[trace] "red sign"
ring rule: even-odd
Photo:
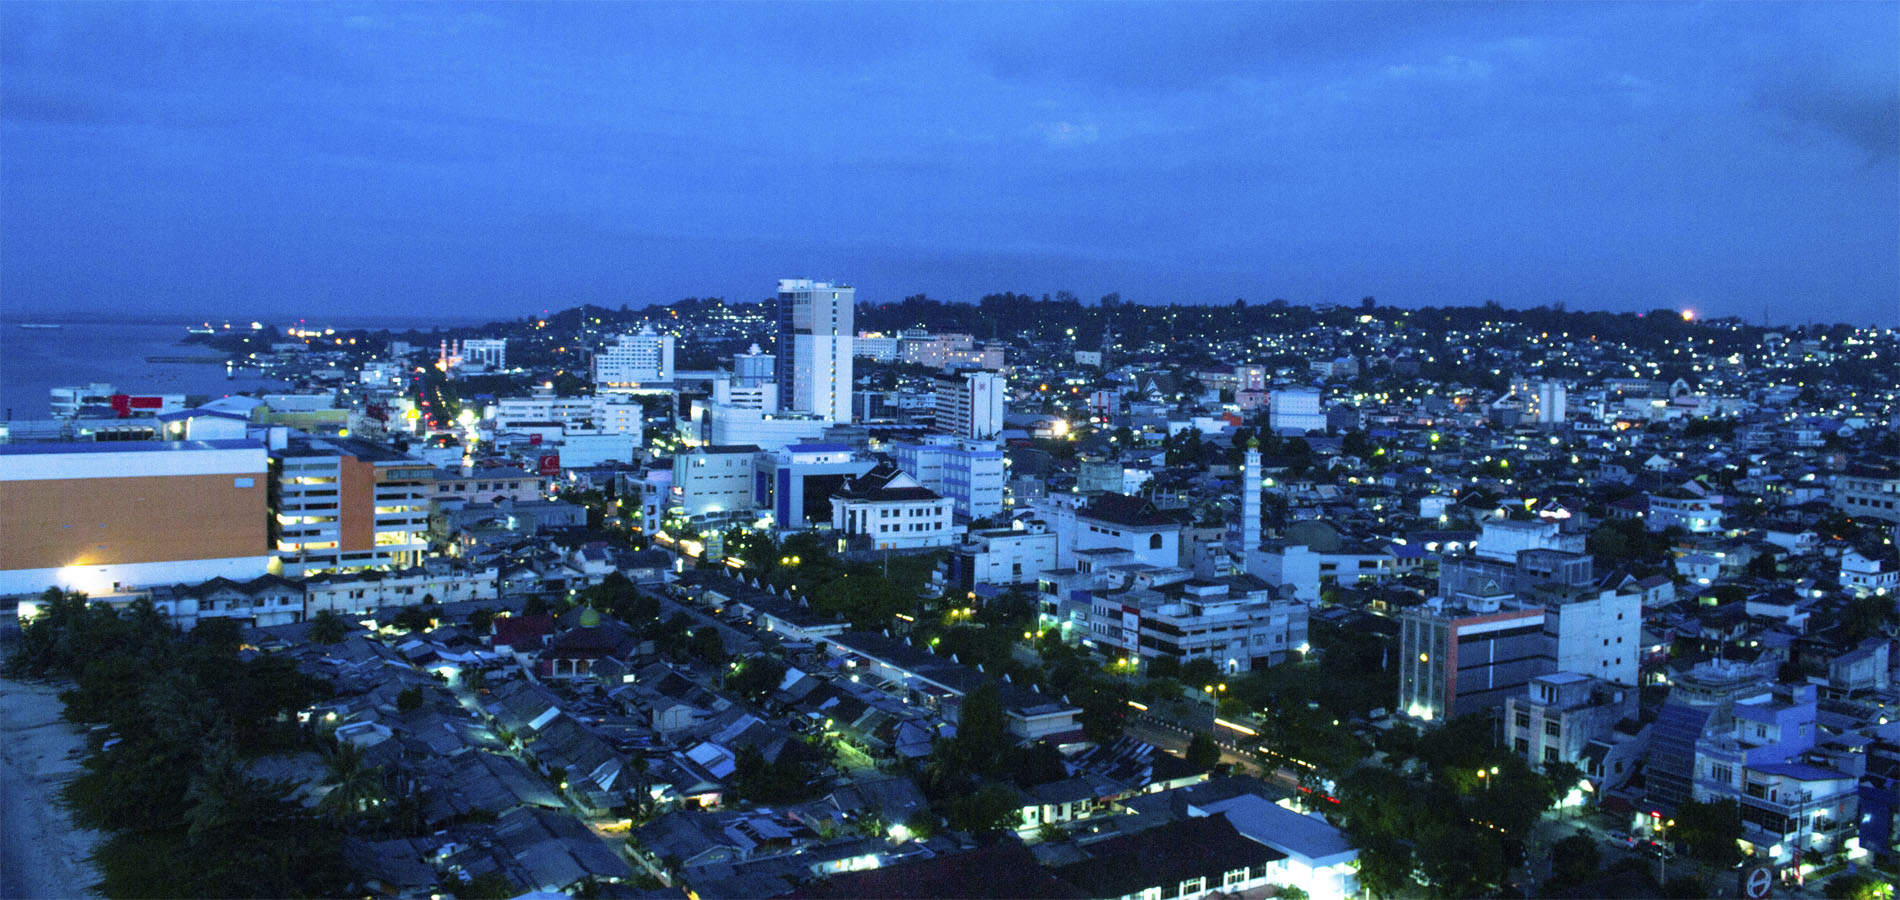
[[[558,476],[561,470],[559,454],[547,454],[539,457],[538,466],[538,474],[549,476]]]
[[[538,433],[529,434],[529,446],[538,446],[542,444],[543,439],[543,435]]]

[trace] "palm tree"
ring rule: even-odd
[[[364,767],[362,750],[351,742],[343,741],[326,758],[326,772],[321,784],[331,787],[319,802],[319,809],[334,818],[340,819],[360,813],[384,799],[386,794],[381,767]]]

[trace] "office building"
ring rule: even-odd
[[[226,578],[251,580],[268,572],[268,455],[264,444],[248,440],[203,440],[16,444],[0,445],[0,595],[35,593],[54,587],[96,595],[120,593],[143,586]]]
[[[864,475],[874,467],[873,462],[859,458],[850,447],[841,443],[794,443],[774,452],[762,452],[758,455],[754,499],[759,507],[772,510],[774,527],[781,531],[791,531],[831,522],[833,518],[831,498],[849,479]]]
[[[669,388],[675,377],[674,357],[675,339],[672,335],[657,334],[651,325],[646,325],[637,334],[616,336],[594,356],[594,381],[598,392],[628,392]]]
[[[1057,537],[1039,522],[1019,523],[1014,527],[970,531],[954,545],[943,574],[945,585],[967,591],[979,584],[1001,585],[1035,584],[1043,572],[1056,567]]]
[[[780,279],[778,292],[776,368],[779,404],[783,409],[809,413],[831,421],[850,421],[853,374],[852,353],[855,289],[849,286],[802,279]]]
[[[1245,575],[1219,578],[1197,578],[1168,585],[1094,594],[1090,604],[1090,638],[1113,655],[1147,660],[1166,655],[1181,661],[1199,658],[1211,659],[1223,673],[1234,676],[1286,660],[1290,654],[1307,649],[1309,606],[1296,600],[1277,599],[1266,583]]]
[[[778,412],[777,384],[769,379],[746,385],[735,377],[720,376],[712,381],[712,401],[714,405],[754,410],[766,413]]]
[[[938,378],[935,383],[935,430],[955,437],[985,439],[995,438],[1002,432],[1007,390],[1006,379],[1001,374],[993,372],[972,372],[957,376]]]
[[[956,515],[969,520],[1000,515],[1005,507],[1006,460],[1003,452],[994,441],[963,440],[941,435],[929,435],[919,442],[893,444],[892,449],[898,468],[951,501]]]
[[[1522,693],[1532,678],[1553,670],[1543,629],[1545,614],[1541,608],[1507,610],[1485,613],[1431,603],[1402,612],[1399,654],[1400,678],[1398,708],[1406,715],[1424,722],[1447,719],[1504,705],[1507,699]]]

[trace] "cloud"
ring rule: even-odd
[[[1455,82],[1475,82],[1489,79],[1496,69],[1495,65],[1487,61],[1469,58],[1453,54],[1448,54],[1431,63],[1421,64],[1401,64],[1384,66],[1383,72],[1387,77],[1397,79],[1424,78]]]
[[[1092,124],[1057,121],[1037,123],[1036,128],[1045,143],[1051,146],[1069,146],[1095,143],[1100,137],[1100,128]]]
[[[1782,69],[1760,79],[1754,87],[1752,97],[1756,106],[1798,126],[1831,135],[1865,150],[1871,162],[1890,163],[1900,156],[1900,93],[1891,82],[1881,85],[1870,79],[1856,79],[1836,69],[1819,66]]]

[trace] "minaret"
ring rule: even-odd
[[[1241,527],[1242,556],[1239,563],[1245,567],[1248,556],[1259,548],[1261,541],[1262,495],[1262,462],[1257,438],[1250,438],[1244,458],[1242,478]]]

